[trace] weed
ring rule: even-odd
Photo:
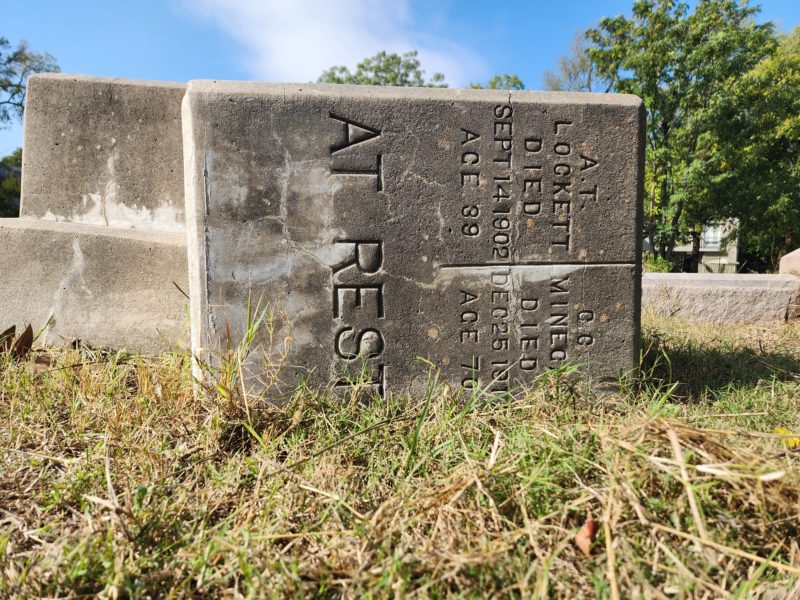
[[[785,441],[800,430],[800,323],[712,329],[646,318],[641,375],[621,383],[617,392],[596,397],[572,387],[567,372],[545,374],[535,387],[497,399],[480,390],[454,391],[440,384],[432,370],[424,397],[364,401],[364,390],[346,397],[300,385],[283,408],[257,403],[242,385],[254,346],[269,343],[269,335],[231,344],[225,359],[210,366],[216,379],[197,396],[188,358],[180,353],[158,357],[98,354],[84,348],[48,352],[46,369],[41,369],[42,350],[16,361],[0,357],[0,582],[0,596],[14,598],[93,595],[108,597],[503,597],[796,597],[800,591],[800,451]],[[274,346],[282,347],[278,317],[255,307],[246,330],[272,331]],[[590,517],[600,526],[588,557],[575,546],[574,536]]]

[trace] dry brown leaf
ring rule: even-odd
[[[599,529],[599,524],[590,517],[588,517],[581,529],[577,533],[575,537],[575,543],[585,556],[589,556],[591,552],[591,546],[596,536]]]
[[[50,357],[45,355],[46,356],[37,356],[34,361],[33,371],[37,376],[51,369],[56,362]]]
[[[30,352],[33,342],[33,333],[32,326],[29,324],[20,336],[15,341],[11,349],[11,354],[13,358],[22,358]]]
[[[11,327],[1,333],[0,334],[0,353],[4,353],[8,352],[11,348],[15,334],[16,330],[16,326],[12,325]]]

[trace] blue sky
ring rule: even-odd
[[[501,72],[517,73],[531,90],[541,87],[543,73],[566,51],[575,31],[587,28],[603,16],[628,13],[633,0],[513,0],[499,1],[453,0],[56,0],[0,0],[0,34],[14,43],[26,38],[33,49],[53,53],[64,72],[121,77],[181,81],[203,78],[279,81],[313,81],[323,69],[338,63],[353,67],[360,59],[383,49],[399,52],[417,48],[427,72],[443,71],[450,86],[463,86]],[[800,0],[762,0],[761,20],[772,20],[782,32],[800,24]],[[22,144],[21,124],[0,131],[0,157]]]

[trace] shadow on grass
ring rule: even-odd
[[[643,332],[642,346],[643,350],[642,371],[647,379],[669,383],[679,383],[674,395],[686,397],[697,397],[709,392],[714,393],[735,387],[744,388],[757,386],[760,382],[779,381],[797,381],[800,385],[800,359],[788,351],[765,351],[747,347],[734,347],[727,344],[716,345],[711,343],[668,337],[655,330]]]

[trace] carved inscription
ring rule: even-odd
[[[384,251],[382,241],[378,239],[366,240],[343,239],[336,242],[336,246],[344,246],[347,250],[344,260],[331,268],[332,296],[332,316],[337,325],[333,345],[334,353],[340,363],[336,370],[342,374],[336,383],[337,387],[351,386],[359,382],[375,386],[381,398],[384,393],[385,364],[383,358],[386,345],[382,329],[385,319],[384,286],[382,275]],[[374,170],[343,167],[338,163],[335,155],[359,144],[376,139],[380,136],[380,130],[331,113],[330,118],[343,123],[344,137],[330,146],[332,175],[376,177],[376,192],[382,192],[382,169],[381,154],[376,152],[376,166]],[[354,160],[351,155],[341,160]]]
[[[466,236],[477,236],[480,231],[479,219],[480,213],[480,208],[477,201],[475,191],[480,186],[480,158],[479,149],[480,135],[462,127],[462,138],[461,142],[462,148],[460,171],[460,183],[465,201],[461,209],[462,222],[460,228],[461,233]]]
[[[576,197],[580,202],[579,210],[588,200],[597,201],[597,184],[590,185],[589,180],[593,174],[592,170],[598,166],[598,160],[576,150],[577,144],[574,133],[574,123],[569,120],[555,120],[554,127],[553,154],[555,158],[553,170],[552,205],[552,219],[551,223],[553,231],[551,241],[552,246],[567,251],[571,248],[572,226],[575,211]]]
[[[599,160],[592,149],[580,139],[578,126],[570,119],[554,117],[541,126],[517,125],[514,120],[514,110],[511,104],[499,104],[492,107],[487,132],[473,126],[460,128],[459,134],[460,148],[458,174],[461,199],[458,229],[465,238],[475,240],[478,246],[476,256],[484,257],[482,264],[515,264],[520,255],[524,255],[525,240],[532,238],[547,249],[548,260],[571,261],[573,222],[576,211],[582,210],[588,202],[598,202]],[[488,248],[488,252],[480,250],[481,246]]]
[[[513,108],[507,104],[494,107],[493,136],[494,148],[492,186],[492,225],[491,229],[492,251],[492,259],[507,263],[510,257],[509,245],[511,240],[509,233],[510,223],[508,216],[511,212],[514,194],[514,184],[512,168],[514,143],[513,134]]]
[[[380,130],[352,120],[332,114],[330,114],[330,118],[342,123],[344,131],[343,141],[336,142],[329,147],[332,158],[331,173],[335,175],[342,175],[375,177],[376,189],[379,192],[383,190],[382,155],[377,153],[374,160],[374,167],[370,166],[363,167],[359,166],[347,166],[333,159],[334,155],[355,145],[371,140],[380,136]]]
[[[487,274],[481,286],[460,288],[457,340],[464,357],[460,361],[463,388],[471,388],[479,384],[495,392],[507,392],[513,381],[528,380],[539,369],[554,368],[580,357],[573,356],[574,349],[594,344],[594,311],[570,299],[572,281],[568,274],[529,284],[513,274],[516,266],[543,264],[520,259],[531,240],[546,249],[549,261],[569,263],[584,256],[571,256],[574,214],[589,202],[597,202],[599,162],[591,148],[579,136],[580,129],[572,120],[555,115],[543,120],[539,126],[515,124],[513,105],[506,103],[492,106],[487,128],[462,127],[458,133],[460,145],[458,180],[461,196],[459,229],[464,239],[475,240],[477,261],[469,264],[445,266],[453,269],[480,269]]]
[[[565,363],[579,361],[581,351],[594,343],[595,311],[571,299],[572,277],[569,273],[552,275],[542,279],[535,273],[515,272],[516,267],[470,268],[462,285],[449,293],[458,295],[458,340],[461,351],[461,385],[469,390],[479,385],[493,392],[508,392],[512,384],[529,381],[539,369],[556,368]],[[547,267],[520,267],[535,270]]]

